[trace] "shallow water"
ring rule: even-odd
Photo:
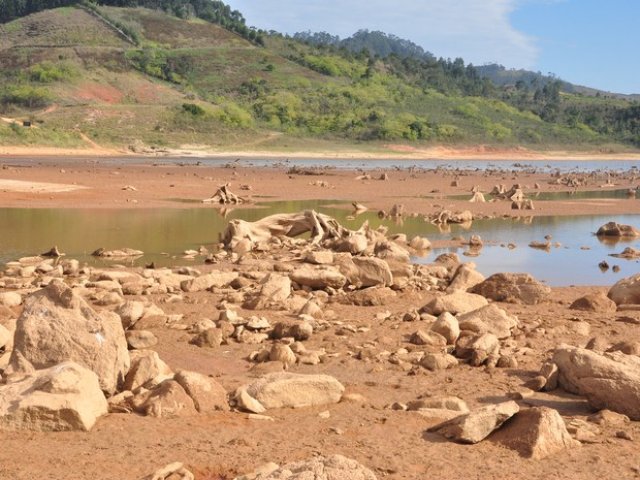
[[[445,240],[479,234],[487,244],[478,257],[470,258],[462,255],[466,248],[436,249],[424,258],[415,258],[415,262],[429,262],[445,251],[456,251],[464,261],[474,261],[485,275],[505,271],[530,273],[551,285],[609,285],[621,278],[639,272],[640,262],[606,257],[629,246],[640,248],[640,240],[613,245],[602,243],[592,234],[603,224],[611,220],[640,226],[640,215],[539,217],[527,220],[497,219],[475,221],[470,230],[454,225],[446,232],[419,218],[407,218],[402,225],[386,220],[381,222],[373,211],[352,219],[348,210],[332,207],[337,203],[328,201],[288,201],[267,203],[253,208],[232,210],[225,218],[218,209],[134,209],[130,210],[76,209],[0,209],[0,263],[43,252],[55,244],[69,257],[93,264],[109,264],[109,261],[92,258],[89,254],[101,246],[108,249],[127,247],[145,251],[145,256],[130,262],[136,266],[154,261],[157,265],[202,264],[202,256],[192,260],[182,259],[182,251],[203,245],[212,248],[230,219],[237,218],[253,221],[275,213],[297,212],[306,209],[313,208],[333,216],[349,228],[356,229],[367,219],[373,227],[383,224],[393,233],[405,233],[410,238],[415,235],[424,235],[433,240]],[[563,245],[548,252],[531,249],[526,245],[533,240],[543,241],[546,234]],[[597,263],[606,259],[610,265],[621,265],[621,273],[601,272]],[[518,247],[511,250],[498,245],[515,243]]]

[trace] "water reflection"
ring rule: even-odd
[[[0,263],[23,256],[41,253],[56,245],[69,257],[93,264],[106,263],[89,255],[99,247],[114,249],[127,247],[145,251],[144,257],[132,261],[136,266],[153,262],[158,266],[202,262],[202,256],[191,260],[182,259],[182,252],[203,246],[210,247],[217,242],[228,221],[237,218],[253,221],[274,213],[291,213],[311,208],[333,216],[348,228],[358,229],[365,220],[374,228],[384,224],[391,234],[404,233],[409,239],[418,234],[433,240],[450,240],[456,237],[468,238],[472,234],[481,236],[485,244],[481,251],[471,250],[468,245],[445,249],[436,249],[423,258],[415,258],[415,262],[431,262],[440,252],[453,251],[477,264],[480,271],[487,275],[501,271],[528,272],[552,285],[587,284],[611,284],[618,279],[638,272],[640,265],[636,260],[614,259],[607,256],[623,249],[609,238],[600,239],[593,234],[603,224],[611,220],[640,227],[640,215],[598,216],[526,217],[519,219],[488,219],[460,225],[433,225],[421,218],[407,217],[398,225],[391,219],[379,219],[376,212],[362,212],[356,217],[349,208],[335,208],[336,201],[284,201],[267,203],[250,209],[240,209],[223,212],[215,209],[145,209],[123,210],[87,209],[0,209]],[[610,270],[603,274],[597,265],[606,258],[621,266],[620,272],[615,274]],[[541,240],[552,235],[553,241],[548,250],[537,250],[527,246],[534,240]],[[639,239],[626,239],[624,246],[640,247]]]

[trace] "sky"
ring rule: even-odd
[[[554,75],[570,82],[617,93],[640,93],[640,64],[637,51],[640,47],[640,0],[341,0],[226,0],[231,7],[242,12],[249,26],[291,34],[301,31],[324,31],[345,38],[361,29],[378,30],[411,40],[438,57],[451,58],[462,57],[466,62],[475,64],[498,63],[508,68],[522,68]]]

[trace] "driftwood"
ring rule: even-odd
[[[474,191],[472,198],[468,201],[471,203],[485,203],[486,200],[485,199],[484,195],[480,191],[476,191],[475,193]]]
[[[226,248],[234,251],[239,244],[248,240],[253,245],[265,243],[274,237],[295,237],[307,233],[311,234],[310,242],[315,245],[328,240],[337,240],[349,236],[352,232],[340,225],[338,221],[331,217],[311,210],[302,212],[290,214],[278,214],[266,217],[255,222],[249,222],[237,219],[231,220],[222,236],[222,242]]]
[[[231,191],[228,184],[227,184],[218,188],[218,189],[214,195],[207,199],[202,200],[203,203],[216,203],[221,205],[238,204],[244,203],[246,201],[243,197],[238,196]]]
[[[42,257],[58,258],[65,255],[65,253],[61,253],[56,245],[49,250],[48,251],[41,254]]]

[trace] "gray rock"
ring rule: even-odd
[[[15,382],[0,387],[0,430],[70,431],[74,430],[87,431],[91,429],[99,417],[107,413],[108,406],[95,373],[73,362],[65,362],[43,370],[39,370]]]
[[[17,321],[10,367],[11,372],[21,372],[52,367],[66,361],[73,361],[93,371],[98,376],[101,388],[108,393],[113,394],[123,382],[130,365],[130,360],[123,328],[119,317],[111,312],[96,312],[81,298],[62,282],[52,282],[45,288],[33,294],[26,299],[23,312]]]
[[[509,401],[499,404],[486,406],[472,411],[443,424],[433,427],[430,431],[435,431],[456,442],[474,444],[483,440],[510,418],[519,411],[519,407],[517,403],[513,401]]]

